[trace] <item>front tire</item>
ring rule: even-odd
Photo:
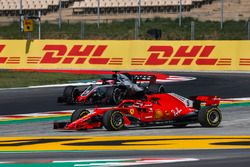
[[[210,107],[204,108],[200,110],[198,116],[198,120],[202,127],[215,127],[219,126],[220,122],[221,123],[222,118],[221,111],[216,107],[212,106]]]
[[[71,117],[71,122],[73,122],[89,114],[90,112],[88,110],[80,108],[80,109],[75,110],[72,114]]]
[[[103,124],[105,128],[109,131],[117,131],[122,129],[123,127],[124,129],[124,118],[123,114],[119,111],[112,110],[110,111],[106,111],[108,112],[104,113],[103,118]]]

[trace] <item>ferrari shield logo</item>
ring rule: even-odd
[[[130,109],[130,111],[129,111],[132,116],[134,113],[134,109]]]

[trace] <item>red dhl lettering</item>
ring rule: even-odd
[[[62,56],[64,56],[66,54],[67,50],[67,46],[63,45],[46,45],[43,49],[43,51],[47,51],[44,56],[40,63],[43,64],[55,64],[60,62],[62,58]]]
[[[46,53],[45,54],[40,62],[42,64],[56,64],[61,62],[62,60],[62,64],[73,64],[71,63],[80,64],[84,64],[87,58],[89,57],[89,63],[92,64],[107,64],[110,59],[111,58],[103,58],[101,57],[105,51],[107,47],[107,45],[101,45],[97,46],[93,45],[89,45],[85,46],[81,45],[75,45],[70,49],[65,45],[45,45],[43,49]],[[67,55],[67,53],[68,49],[69,51]]]
[[[0,45],[0,54],[5,47],[5,45]]]
[[[187,46],[180,46],[176,52],[174,52],[174,48],[171,46],[150,46],[148,50],[148,52],[152,52],[151,53],[148,59],[146,60],[145,65],[163,65],[167,63],[169,65],[178,65],[181,61],[183,66],[184,65],[191,65],[196,57],[198,57],[196,61],[194,62],[198,65],[215,65],[218,59],[216,58],[208,58],[211,54],[215,47],[216,46],[191,46],[193,47]]]
[[[147,61],[145,64],[146,65],[160,65],[165,64],[169,57],[172,55],[173,51],[173,47],[169,46],[151,46],[148,50],[148,52],[152,52]],[[162,58],[160,58],[161,53],[163,53],[163,54]]]
[[[2,64],[6,62],[7,61],[7,57],[1,57],[1,54],[0,56],[0,64]],[[4,50],[5,46],[6,45],[0,45],[0,53]]]

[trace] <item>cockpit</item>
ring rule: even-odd
[[[91,85],[86,88],[88,89],[85,89],[81,95],[81,96],[85,96],[89,94],[95,87],[92,85]]]

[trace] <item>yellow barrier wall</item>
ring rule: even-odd
[[[76,40],[36,40],[32,41],[20,40],[0,40],[0,69],[60,69],[105,70],[170,70],[219,71],[223,70],[230,71],[250,71],[250,41],[98,41]]]

